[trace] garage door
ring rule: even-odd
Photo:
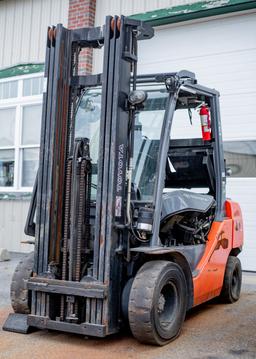
[[[221,94],[221,109],[223,133],[225,144],[227,161],[233,171],[233,177],[228,179],[227,193],[233,200],[237,200],[242,207],[245,227],[245,243],[244,250],[240,257],[242,261],[243,269],[256,271],[256,146],[256,51],[256,13],[239,15],[207,21],[160,28],[156,29],[153,40],[140,42],[140,60],[139,73],[167,72],[187,69],[195,72],[199,83],[219,90]]]

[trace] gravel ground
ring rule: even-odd
[[[231,358],[238,359],[256,359],[256,274],[243,273],[243,281],[242,294],[239,301],[231,305],[216,304],[212,302],[199,306],[188,313],[184,324],[181,336],[173,342],[164,347],[153,347],[140,344],[130,335],[121,334],[103,339],[86,338],[82,336],[50,331],[38,331],[28,335],[10,333],[0,330],[0,359],[58,359],[78,359],[82,358],[105,359],[124,359],[128,358],[151,359],[223,359]],[[12,273],[21,255],[14,254],[10,262],[0,263],[0,329],[11,310],[9,298],[9,287]]]

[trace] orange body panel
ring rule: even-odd
[[[233,244],[233,248],[238,248],[242,246],[244,238],[243,237],[243,225],[242,214],[241,209],[238,203],[230,200],[227,200],[225,204],[226,204],[226,211],[227,217],[232,218],[233,222],[232,231]]]
[[[213,222],[211,229],[208,235],[208,240],[206,244],[205,253],[196,267],[195,276],[193,279],[194,289],[194,306],[198,305],[219,295],[223,284],[223,282],[227,260],[231,250],[242,246],[243,242],[243,229],[241,211],[238,204],[229,200],[226,203],[226,210],[227,218],[222,221],[224,222]]]

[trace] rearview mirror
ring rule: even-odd
[[[230,167],[226,167],[226,176],[230,177],[232,174],[232,169]]]

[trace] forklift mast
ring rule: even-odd
[[[119,316],[122,264],[115,252],[120,240],[120,229],[123,237],[127,236],[124,230],[126,219],[125,205],[126,195],[126,173],[127,151],[130,141],[128,128],[132,110],[129,110],[127,101],[131,88],[132,77],[134,90],[136,85],[137,40],[150,39],[153,35],[153,29],[144,23],[123,17],[112,17],[108,16],[104,27],[69,30],[60,25],[48,29],[45,74],[47,81],[47,89],[44,94],[39,167],[35,195],[37,201],[33,201],[26,232],[33,233],[33,216],[36,211],[34,272],[38,275],[28,283],[28,288],[32,291],[31,310],[28,320],[28,325],[40,327],[43,318],[48,318],[47,327],[101,336],[118,331],[118,320]],[[90,197],[92,172],[90,153],[90,143],[88,138],[75,138],[75,122],[76,114],[84,89],[102,86],[102,93],[99,155],[97,167],[97,194],[96,203],[92,204]],[[100,48],[104,47],[103,74],[81,76],[78,72],[79,66],[79,54],[82,48]],[[60,308],[57,314],[55,307]],[[87,324],[81,326],[81,321]],[[89,246],[93,239],[93,246]],[[81,307],[85,308],[83,314]]]

